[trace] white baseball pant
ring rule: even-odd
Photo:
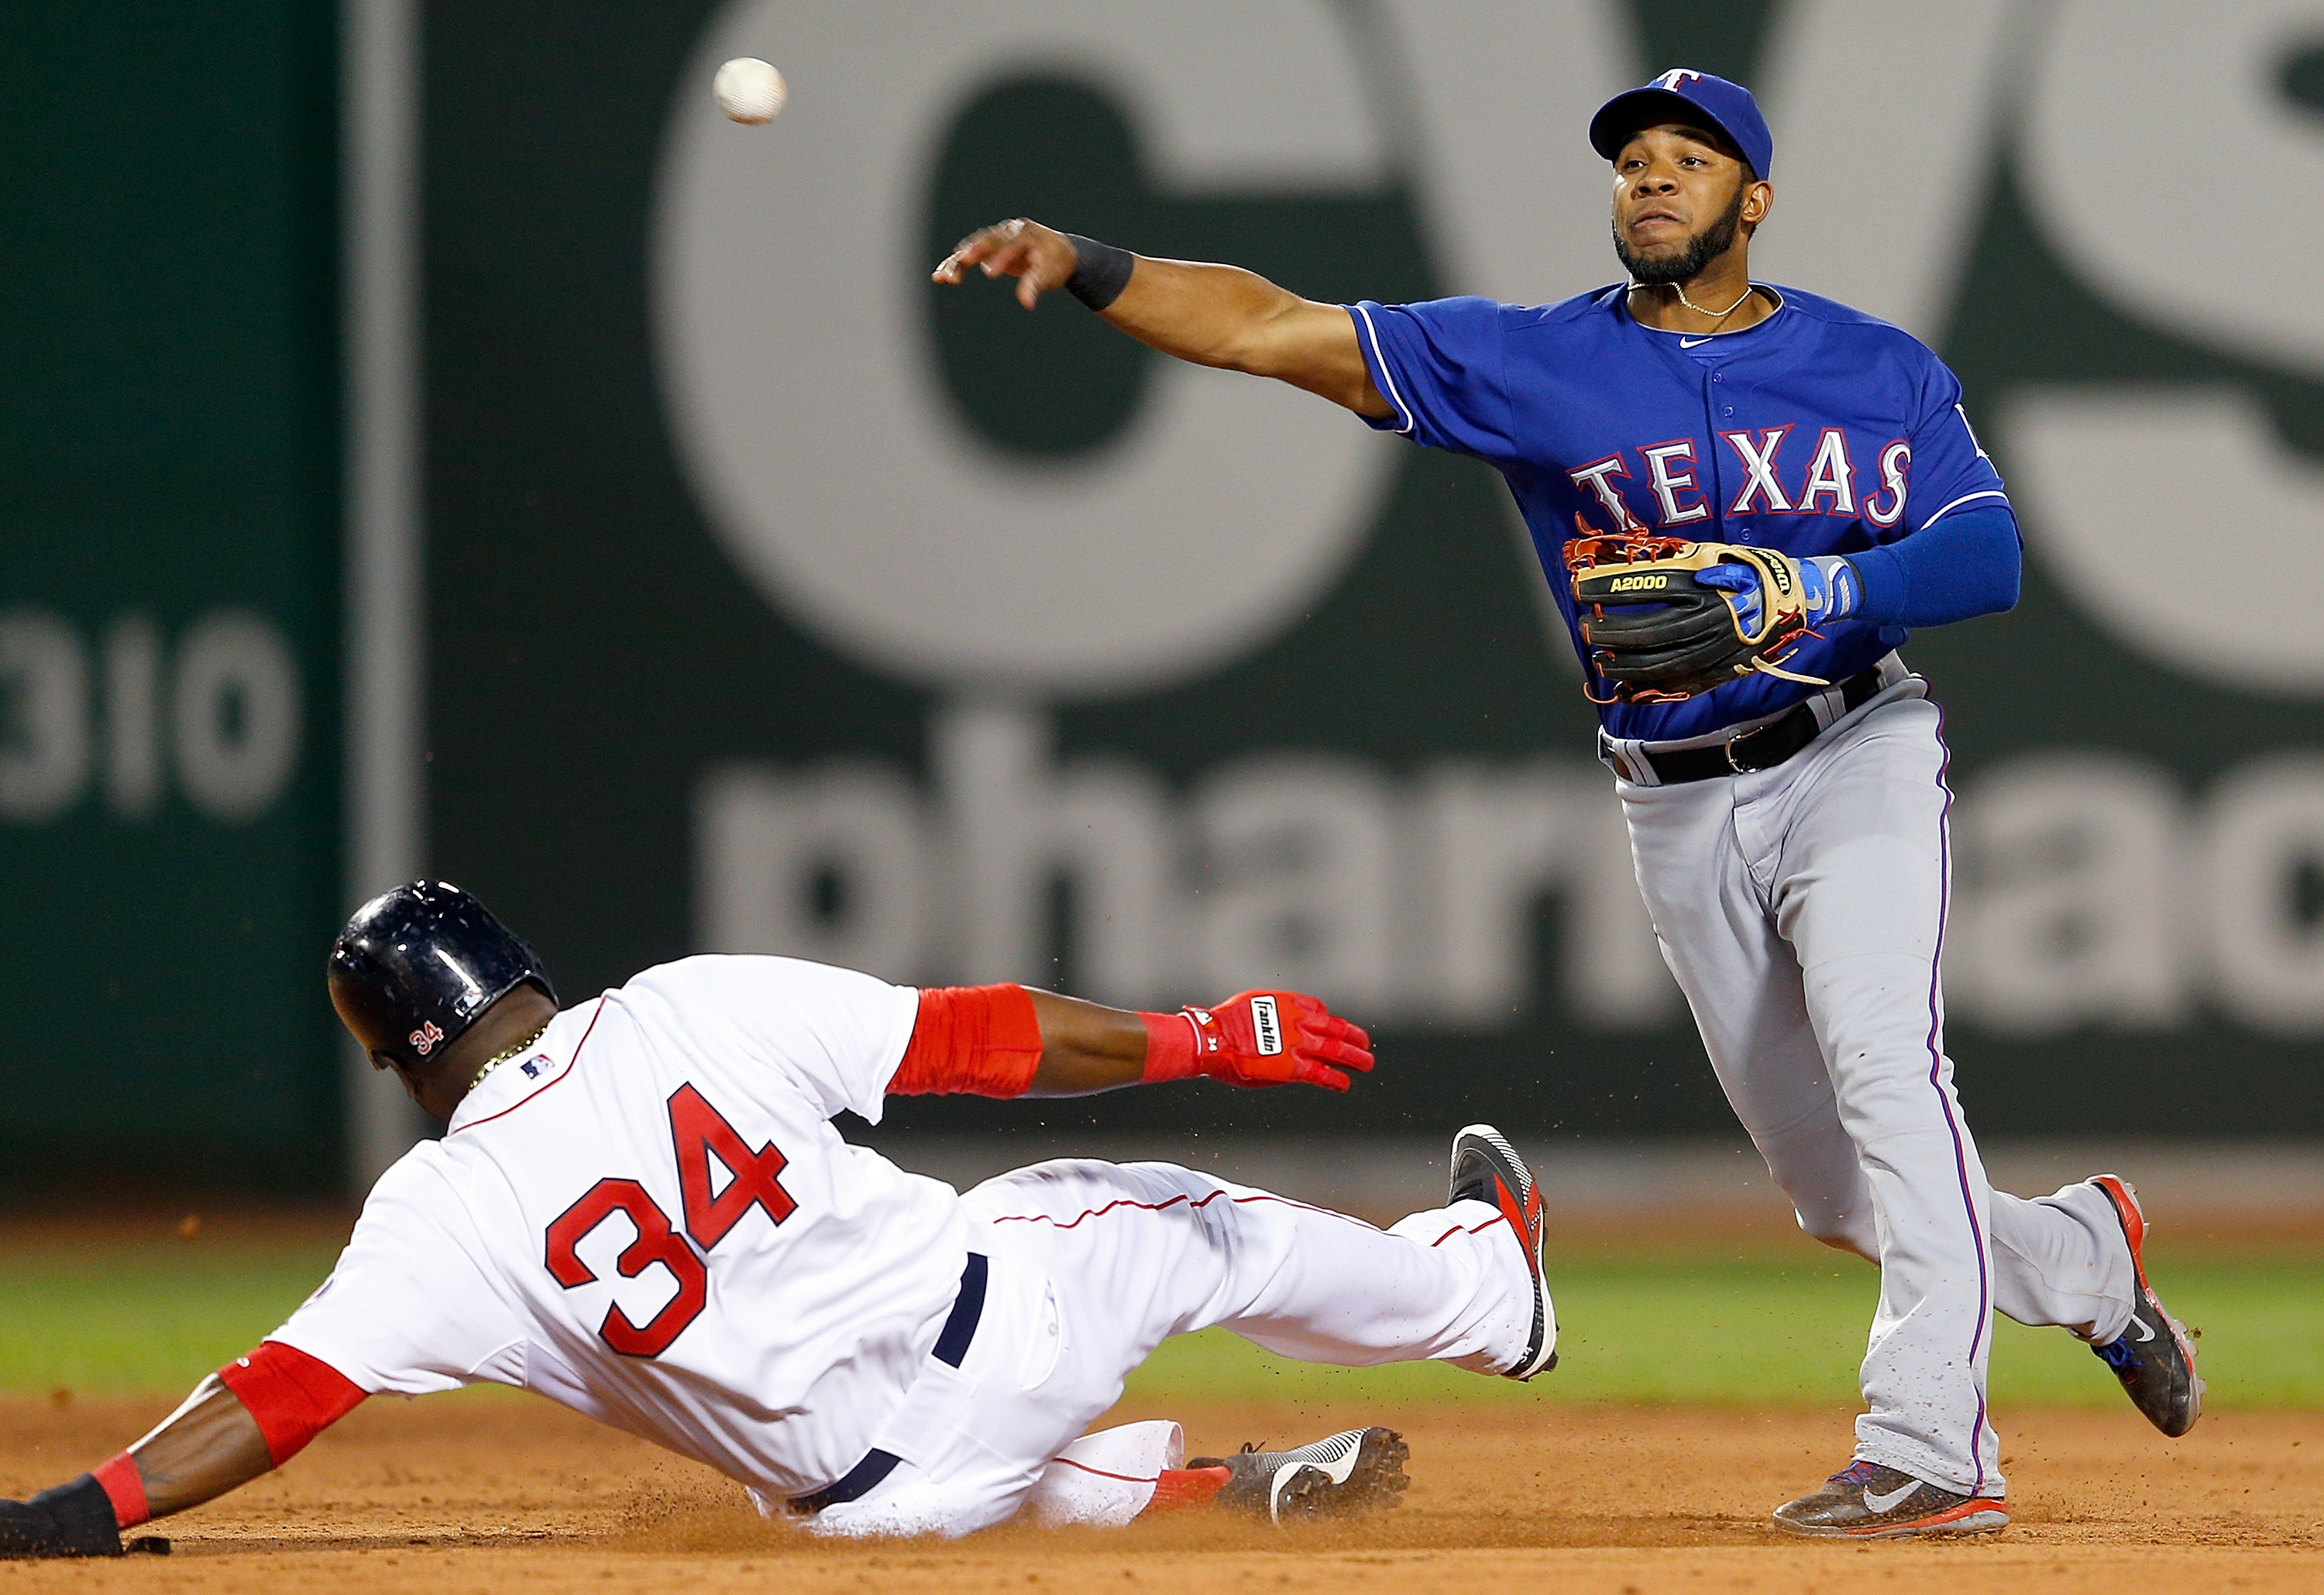
[[[2005,1489],[1986,1395],[1992,1310],[2030,1325],[2062,1325],[2102,1344],[2125,1331],[2135,1288],[2132,1263],[2111,1205],[2086,1185],[2032,1202],[1990,1189],[1958,1101],[1943,1040],[1940,962],[1950,880],[1941,716],[1921,679],[1907,677],[1837,723],[1801,753],[1772,770],[1668,787],[1618,782],[1640,885],[1665,957],[1685,994],[1721,1087],[1810,1235],[1879,1264],[1883,1287],[1860,1376],[1868,1412],[1858,1419],[1856,1454],[1956,1491],[1999,1497]]]
[[[907,1402],[930,1410],[910,1435],[881,1443],[906,1461],[863,1498],[827,1508],[814,1520],[817,1531],[849,1535],[964,1534],[1006,1521],[1028,1499],[1052,1462],[1122,1395],[1125,1378],[1167,1336],[1220,1325],[1271,1351],[1305,1360],[1355,1366],[1434,1358],[1484,1373],[1512,1366],[1523,1354],[1532,1324],[1533,1288],[1523,1245],[1493,1207],[1471,1201],[1412,1215],[1388,1229],[1174,1166],[1059,1160],[1000,1176],[964,1194],[973,1248],[991,1258],[984,1314],[956,1377],[915,1386]]]

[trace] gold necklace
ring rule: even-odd
[[[520,1041],[489,1059],[482,1065],[471,1082],[468,1091],[472,1093],[489,1074],[501,1065],[530,1049],[544,1034],[550,1021],[544,1021],[539,1028]]]
[[[1693,304],[1685,294],[1682,284],[1673,284],[1674,288],[1681,303],[1700,315],[1711,316],[1716,320],[1723,320],[1736,312],[1741,305],[1751,298],[1755,289],[1748,283],[1745,294],[1722,312],[1714,313]]]
[[[1686,296],[1683,285],[1672,282],[1672,286],[1681,304],[1700,315],[1711,318],[1716,322],[1722,321],[1734,314],[1756,291],[1756,285],[1747,285],[1746,292],[1724,311],[1715,313],[1695,304]],[[1633,290],[1652,286],[1647,284],[1633,283]]]

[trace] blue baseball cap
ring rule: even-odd
[[[1640,127],[1667,121],[1699,122],[1721,134],[1736,146],[1759,180],[1770,178],[1773,137],[1750,90],[1728,79],[1687,69],[1674,69],[1661,74],[1646,85],[1616,96],[1599,109],[1590,123],[1589,139],[1598,154],[1613,161],[1631,134]]]

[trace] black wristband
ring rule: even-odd
[[[1119,297],[1130,277],[1137,259],[1131,253],[1082,235],[1068,234],[1065,235],[1075,247],[1079,257],[1076,268],[1065,285],[1066,290],[1092,310],[1103,311]]]

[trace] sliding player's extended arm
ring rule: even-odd
[[[203,1380],[178,1409],[136,1444],[97,1468],[21,1502],[0,1501],[0,1557],[84,1557],[122,1554],[122,1531],[212,1499],[283,1463],[318,1432],[363,1400],[363,1393],[326,1363],[271,1340],[249,1355]]]
[[[1208,1075],[1246,1087],[1298,1082],[1344,1092],[1349,1070],[1366,1071],[1373,1065],[1366,1033],[1310,996],[1288,991],[1243,991],[1210,1009],[1190,1007],[1171,1014],[1132,1012],[1016,985],[923,989],[910,1044],[888,1088],[889,1093],[967,1093],[998,1097],[1081,1095],[1125,1086]]]
[[[1349,312],[1342,307],[1307,300],[1239,267],[1139,257],[1107,249],[1104,262],[1088,261],[1073,237],[1022,217],[981,229],[963,241],[932,274],[937,283],[958,284],[973,267],[989,277],[1015,276],[1019,301],[1030,310],[1044,292],[1070,287],[1117,327],[1165,354],[1188,362],[1277,378],[1376,420],[1392,413],[1370,377]],[[1103,281],[1090,282],[1093,267],[1102,269]]]

